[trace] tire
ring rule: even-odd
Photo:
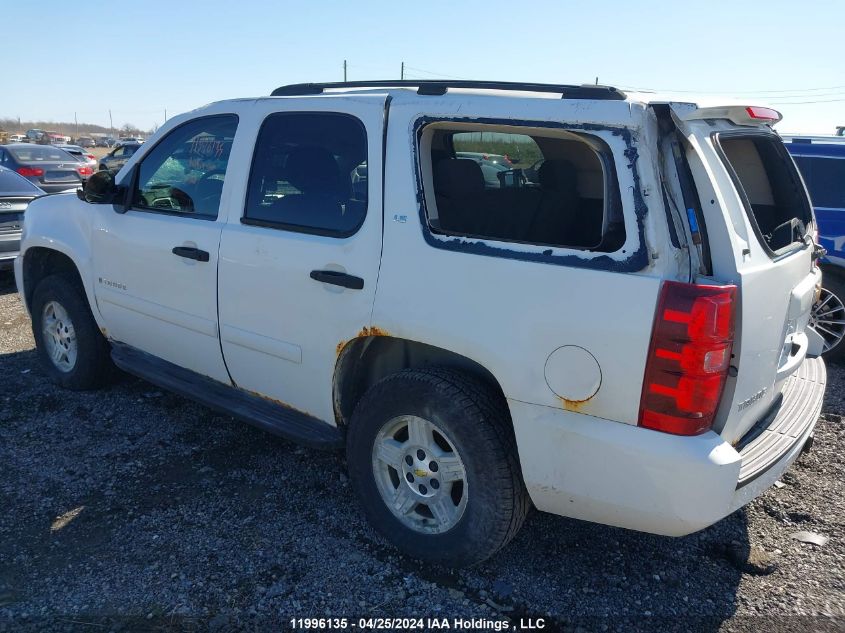
[[[351,481],[369,521],[392,543],[408,555],[425,561],[457,567],[475,564],[487,559],[511,540],[521,527],[530,507],[530,502],[522,480],[516,444],[506,403],[502,395],[483,382],[458,371],[444,368],[404,370],[386,377],[371,388],[359,402],[350,421],[347,444],[347,455]],[[406,484],[413,495],[411,510],[400,517],[389,508],[386,499],[409,498]],[[427,437],[436,439],[430,447],[412,440],[411,427],[430,425]],[[388,444],[391,457],[386,461],[375,457],[375,447]],[[413,466],[406,460],[421,456],[418,445],[429,451],[422,462],[415,461]],[[440,521],[433,511],[439,509],[438,516],[451,516],[449,521]],[[447,483],[459,473],[463,472],[463,480]],[[417,495],[420,490],[434,496],[430,498]],[[435,479],[442,475],[444,483],[437,485]],[[397,439],[406,438],[400,449]],[[438,466],[436,459],[443,459],[443,467]]]
[[[840,324],[845,318],[845,282],[842,277],[832,273],[828,269],[823,272],[823,295],[819,303],[814,306],[810,323],[825,339],[826,350],[822,354],[827,361],[842,361],[845,356],[845,343],[843,343],[843,334],[845,334],[845,326]]]
[[[94,320],[84,291],[73,277],[62,275],[51,275],[44,278],[37,286],[34,292],[31,306],[33,335],[35,339],[37,352],[50,378],[61,387],[73,390],[90,390],[102,385],[112,367],[108,343],[100,332]],[[62,344],[68,351],[58,360],[53,359],[51,350],[59,349]],[[57,330],[62,330],[62,338],[57,340]],[[47,334],[45,326],[56,335]],[[70,326],[65,322],[70,319]]]

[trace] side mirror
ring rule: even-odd
[[[121,186],[116,185],[113,172],[109,170],[101,170],[91,175],[85,183],[83,188],[78,190],[77,194],[80,199],[91,204],[114,204],[123,203],[125,198],[126,188]]]

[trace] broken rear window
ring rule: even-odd
[[[807,195],[797,171],[787,151],[778,137],[768,134],[719,134],[717,140],[733,176],[734,183],[745,202],[746,209],[759,237],[772,254],[781,254],[803,243],[812,217]]]
[[[596,137],[569,132],[549,132],[527,129],[521,134],[513,133],[513,127],[502,129],[496,126],[479,124],[452,128],[442,124],[433,130],[428,155],[431,163],[423,170],[431,174],[430,186],[434,195],[426,197],[429,226],[434,232],[502,241],[571,248],[601,252],[615,252],[623,246],[626,237],[616,177],[609,148]]]

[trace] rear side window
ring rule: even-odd
[[[254,155],[243,223],[335,237],[345,237],[355,233],[366,215],[368,193],[367,138],[363,123],[350,115],[338,113],[276,113],[267,117],[259,132]]]
[[[520,134],[504,131],[494,126],[479,125],[475,130],[451,129],[442,124],[432,132],[430,151],[433,196],[426,195],[426,208],[429,226],[434,232],[503,241],[606,252],[614,252],[622,247],[626,237],[617,183],[609,150],[599,139],[569,132],[556,134],[530,131]]]
[[[802,156],[794,156],[809,190],[812,203],[815,207],[830,208],[845,208],[845,159]]]
[[[17,161],[24,162],[37,162],[41,161],[48,162],[57,162],[73,160],[68,153],[61,149],[48,146],[40,146],[34,145],[30,147],[23,147],[7,148],[7,150]]]
[[[773,254],[780,254],[794,245],[802,243],[812,217],[806,193],[794,164],[779,138],[772,135],[735,135],[719,134],[716,140],[732,173],[735,185],[745,200],[746,209],[759,237]]]

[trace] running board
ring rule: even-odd
[[[198,402],[210,408],[302,445],[325,450],[342,448],[344,444],[344,434],[340,429],[308,414],[201,375],[122,343],[112,342],[111,356],[118,368],[163,388]]]

